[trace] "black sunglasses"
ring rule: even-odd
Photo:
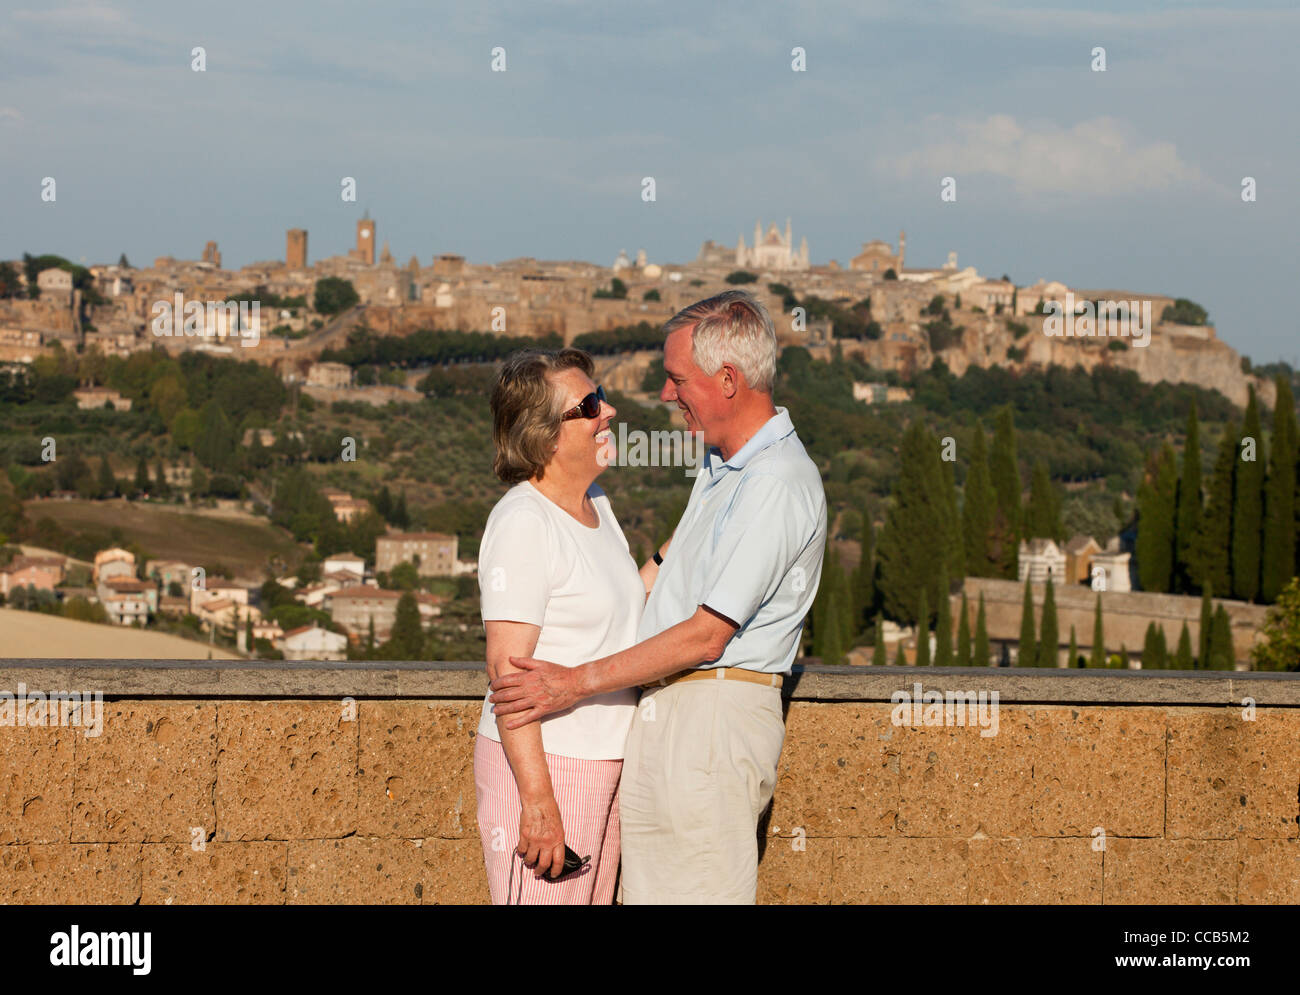
[[[560,420],[565,421],[581,417],[588,419],[593,419],[599,416],[601,403],[607,399],[602,386],[598,386],[595,391],[587,395],[574,407],[563,413]]]

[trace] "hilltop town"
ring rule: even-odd
[[[707,240],[694,260],[685,263],[649,262],[645,252],[620,252],[611,265],[521,258],[479,265],[451,252],[397,264],[386,243],[379,249],[376,220],[366,217],[356,221],[355,247],[344,255],[311,260],[307,230],[286,232],[285,258],[225,270],[217,243],[209,241],[196,261],[159,257],[147,268],[132,268],[126,260],[79,269],[52,255],[7,264],[16,286],[0,299],[0,364],[25,364],[55,348],[120,356],[158,347],[174,352],[196,349],[264,363],[286,379],[331,389],[355,386],[336,369],[312,369],[323,350],[340,347],[358,327],[377,335],[405,336],[422,329],[474,331],[525,337],[553,335],[567,343],[584,334],[648,323],[656,327],[685,305],[730,283],[749,283],[777,319],[783,343],[800,345],[823,357],[837,344],[880,371],[893,371],[905,378],[941,359],[956,376],[971,366],[1021,368],[1051,364],[1132,368],[1145,382],[1193,383],[1219,392],[1242,407],[1252,384],[1264,405],[1273,406],[1274,383],[1243,371],[1243,360],[1193,308],[1190,320],[1173,295],[1082,288],[1046,278],[1024,286],[959,265],[954,251],[939,268],[909,268],[905,232],[894,247],[882,240],[868,241],[848,263],[811,264],[806,237],[796,250],[789,219],[783,230],[756,222],[751,238],[739,237],[734,248]],[[1143,347],[1101,327],[1093,339],[1044,335],[1044,308],[1069,296],[1078,302],[1118,301],[1122,313],[1148,308],[1155,327]],[[180,326],[182,314],[172,315],[173,303],[209,305],[194,326],[201,334],[160,333],[160,312]],[[318,312],[321,280],[350,287],[340,304]],[[825,312],[856,307],[863,323],[847,337]],[[638,383],[650,357],[624,357],[618,374]],[[216,305],[240,301],[247,305],[242,313]],[[91,395],[85,403],[101,405],[112,397]]]
[[[621,251],[611,265],[526,258],[479,265],[451,253],[399,266],[368,216],[356,222],[356,246],[345,255],[311,261],[306,230],[287,231],[285,259],[226,270],[215,241],[194,261],[162,257],[141,270],[126,262],[82,267],[51,255],[0,263],[0,362],[18,404],[74,401],[92,435],[118,415],[170,442],[133,441],[95,450],[100,472],[91,471],[91,449],[58,463],[33,449],[45,433],[36,422],[10,446],[10,481],[28,516],[18,545],[0,546],[0,597],[10,606],[132,627],[156,627],[259,656],[329,660],[370,654],[473,653],[474,552],[492,482],[471,457],[486,440],[483,364],[469,380],[432,372],[427,349],[414,367],[357,358],[357,348],[440,333],[514,349],[524,341],[597,345],[597,374],[606,387],[643,401],[622,412],[652,428],[678,423],[652,399],[658,327],[680,308],[729,286],[745,286],[768,305],[783,345],[805,349],[814,380],[785,381],[803,400],[842,391],[842,403],[857,411],[893,408],[938,368],[952,378],[1000,368],[1031,378],[1047,368],[1073,368],[1218,392],[1216,425],[1231,419],[1225,404],[1276,406],[1277,382],[1254,374],[1190,299],[1148,293],[1080,288],[1047,279],[1024,285],[959,266],[955,251],[937,268],[908,267],[906,242],[868,241],[847,264],[812,265],[807,240],[761,222],[732,248],[708,239],[690,263],[659,263]],[[1173,643],[1201,603],[1160,590],[1130,593],[1131,499],[1118,472],[1138,474],[1121,441],[1102,458],[1078,459],[1080,442],[1066,442],[1052,425],[1053,454],[1076,448],[1059,470],[1075,500],[1066,534],[1058,505],[1052,529],[1024,535],[1011,573],[968,576],[965,594],[989,601],[988,637],[1006,649],[1022,616],[1019,585],[1063,581],[1062,617],[1081,630],[1102,607],[1088,583],[1101,570],[1113,638],[1134,645],[1119,607],[1143,601],[1142,624],[1158,619]],[[865,424],[855,415],[826,422],[838,436],[809,432],[835,506],[833,543],[849,561],[868,556],[871,530],[882,521],[891,463],[873,463],[870,450],[897,446],[897,419]],[[202,514],[257,522],[263,544],[229,571],[233,543],[210,541],[156,548],[176,504]],[[661,481],[632,495],[629,535],[648,541],[674,519],[675,492]],[[453,444],[429,405],[409,424],[379,405],[470,396]],[[1239,660],[1257,640],[1264,609],[1234,601],[1223,641]],[[139,537],[100,540],[130,505],[149,509],[151,542]],[[361,476],[338,456],[338,440],[356,434],[371,449],[379,475]],[[916,658],[917,631],[885,622],[880,650]],[[216,397],[242,397],[246,410],[222,413]],[[131,357],[135,373],[115,380],[105,370]],[[289,556],[272,547],[289,535],[301,545]],[[210,377],[230,377],[223,393],[201,386]],[[436,462],[414,447],[441,439]],[[406,486],[420,505],[407,515]],[[1167,395],[1156,422],[1171,418]],[[831,388],[832,368],[849,381]]]

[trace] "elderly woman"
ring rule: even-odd
[[[496,475],[511,487],[489,514],[480,550],[479,577],[489,679],[514,671],[509,657],[539,657],[572,667],[634,645],[645,598],[658,567],[652,558],[639,572],[607,497],[594,482],[613,454],[609,425],[616,412],[593,381],[591,357],[576,349],[554,352],[529,351],[513,354],[504,364],[491,397]],[[493,904],[609,904],[612,900],[620,853],[618,787],[627,733],[635,714],[637,691],[623,690],[591,698],[515,731],[499,726],[486,698],[475,742],[474,761],[478,821]],[[565,846],[590,863],[565,873]]]

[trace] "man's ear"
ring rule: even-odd
[[[721,388],[724,396],[729,399],[735,396],[739,388],[740,379],[738,371],[732,364],[724,363],[721,368],[723,375],[721,382]]]

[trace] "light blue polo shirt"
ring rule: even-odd
[[[638,633],[639,642],[691,617],[702,604],[740,625],[718,660],[701,665],[703,669],[731,666],[766,673],[788,674],[798,651],[803,621],[812,604],[819,582],[826,541],[826,503],[819,471],[799,441],[786,408],[780,408],[730,460],[724,461],[718,448],[709,449],[644,609]]]

